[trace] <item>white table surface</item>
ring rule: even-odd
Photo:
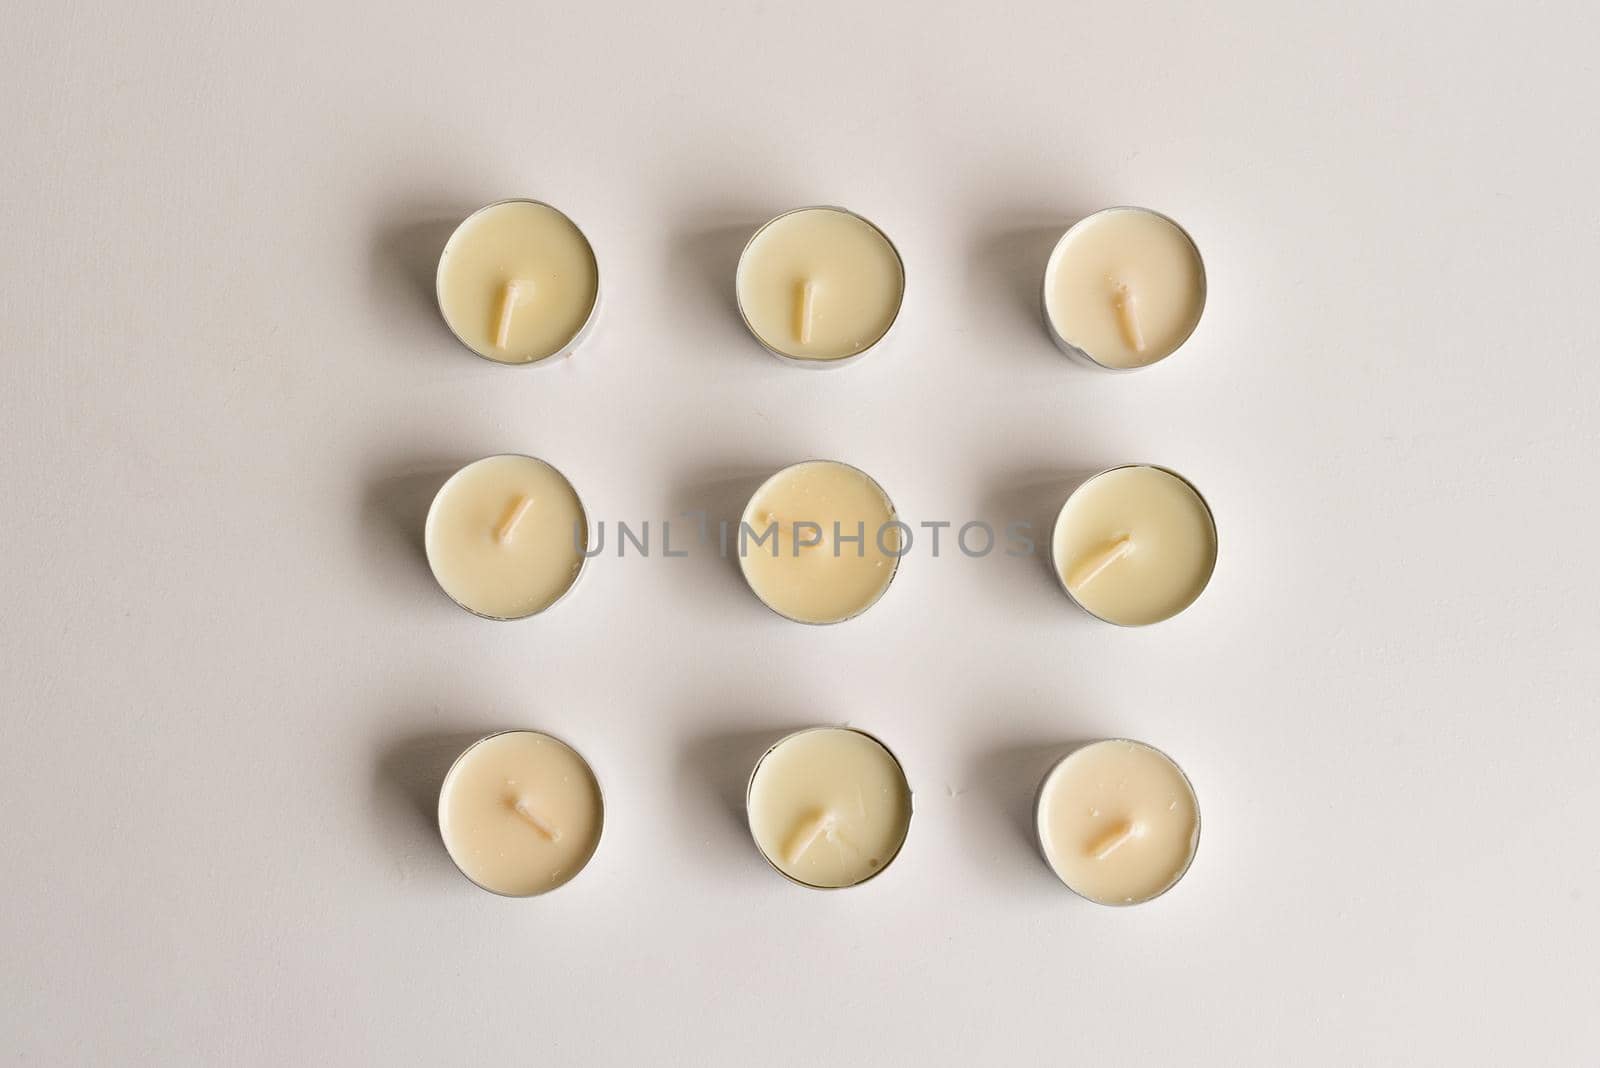
[[[0,423],[3,724],[0,728],[0,1056],[28,1063],[844,1064],[1588,1062],[1600,1059],[1597,608],[1600,214],[1594,5],[1045,2],[1017,6],[842,3],[103,5],[16,6],[0,36]],[[535,452],[567,471],[597,518],[658,521],[693,507],[734,515],[753,479],[790,459],[829,454],[867,468],[912,521],[1049,517],[1073,473],[1132,458],[1166,463],[1193,477],[1218,510],[1223,556],[1210,591],[1179,620],[1138,632],[1100,626],[1071,607],[1037,561],[912,552],[889,596],[859,622],[810,630],[771,617],[716,557],[597,559],[574,597],[541,620],[496,626],[454,609],[435,588],[417,549],[422,509],[452,465],[500,449]],[[1110,733],[1146,739],[1179,758],[1200,790],[1205,836],[1189,878],[1148,908],[1099,909],[1057,886],[1024,837],[1036,777],[1065,743]],[[603,779],[610,819],[592,867],[550,898],[508,902],[476,891],[449,866],[430,817],[442,767],[467,736],[509,724],[543,727],[574,741]],[[448,337],[430,300],[433,259],[452,220],[508,194],[544,197],[572,213],[595,243],[607,297],[599,332],[572,361],[531,372],[475,361]],[[918,795],[910,844],[888,874],[856,892],[809,894],[776,877],[753,851],[737,805],[754,751],[778,729],[841,720],[879,732],[905,761]],[[806,202],[843,203],[879,221],[908,259],[909,293],[894,347],[836,374],[804,374],[764,355],[731,312],[731,271],[745,235],[767,215]],[[1082,371],[1051,348],[1036,320],[1036,283],[1048,245],[1070,219],[1113,202],[1152,205],[1184,221],[1206,253],[1212,298],[1198,336],[1176,360],[1132,377]]]

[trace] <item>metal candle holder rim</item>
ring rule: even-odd
[[[825,891],[847,890],[864,885],[882,875],[900,855],[909,836],[914,812],[914,794],[902,763],[892,749],[877,736],[867,731],[852,726],[820,724],[788,732],[771,743],[756,760],[747,781],[746,796],[746,823],[758,852],[771,868],[790,882],[807,889]],[[751,799],[756,778],[763,764],[774,751],[792,739],[819,731],[846,731],[860,735],[880,747],[889,757],[899,774],[906,791],[907,807],[905,830],[891,854],[873,872],[857,882],[839,886],[823,886],[806,882],[785,872],[765,850],[756,834],[751,815]]]
[[[1097,210],[1078,220],[1066,229],[1052,247],[1041,278],[1040,299],[1042,317],[1047,333],[1059,349],[1099,370],[1114,373],[1130,373],[1156,366],[1172,358],[1185,346],[1198,328],[1207,301],[1208,287],[1205,263],[1198,244],[1187,230],[1173,218],[1155,210],[1135,205],[1117,205]],[[1053,266],[1075,232],[1103,215],[1127,211],[1137,212],[1156,217],[1168,223],[1182,235],[1193,251],[1200,270],[1200,311],[1192,327],[1167,354],[1148,363],[1130,367],[1116,367],[1103,363],[1059,332],[1050,314],[1048,284]]]
[[[1042,777],[1035,792],[1032,819],[1035,842],[1042,858],[1053,875],[1076,896],[1092,904],[1113,908],[1127,908],[1154,901],[1168,893],[1184,879],[1198,854],[1202,821],[1198,794],[1183,767],[1166,752],[1148,743],[1125,737],[1110,737],[1085,741],[1053,761]],[[1073,887],[1051,861],[1044,839],[1042,824],[1043,804],[1045,789],[1060,768],[1085,749],[1105,742],[1121,742],[1148,750],[1167,760],[1178,773],[1194,803],[1195,823],[1189,851],[1183,865],[1167,885],[1154,895],[1137,901],[1112,902],[1098,900]]]
[[[888,577],[875,596],[868,602],[850,615],[840,619],[828,621],[818,621],[799,619],[784,613],[767,601],[757,589],[745,567],[745,555],[738,551],[740,572],[750,590],[762,605],[784,620],[807,626],[834,626],[859,618],[883,599],[896,578],[903,553],[893,557]],[[893,502],[881,485],[867,472],[848,463],[822,458],[812,458],[788,464],[769,475],[755,490],[739,514],[741,525],[751,505],[771,483],[784,474],[796,468],[819,463],[835,464],[857,473],[876,489],[888,507],[890,522],[899,522],[898,513]]]
[[[1194,483],[1178,472],[1162,465],[1144,462],[1131,462],[1111,466],[1098,471],[1084,479],[1075,486],[1064,501],[1051,528],[1050,565],[1062,590],[1075,605],[1096,620],[1127,629],[1137,629],[1166,622],[1188,610],[1208,588],[1220,557],[1220,539],[1214,512],[1209,503]],[[1169,616],[1147,623],[1123,623],[1108,619],[1096,613],[1083,604],[1068,586],[1066,577],[1055,556],[1055,543],[1057,534],[1073,499],[1084,487],[1104,475],[1128,468],[1148,468],[1160,471],[1180,481],[1196,496],[1205,512],[1212,534],[1212,561],[1204,582],[1191,600]]]
[[[888,234],[868,218],[846,208],[834,205],[814,204],[789,209],[770,218],[756,229],[741,251],[734,278],[735,300],[741,319],[750,335],[772,355],[788,364],[816,370],[836,368],[855,363],[884,344],[897,324],[904,305],[906,274],[904,258]],[[765,339],[751,323],[740,295],[738,282],[748,254],[762,233],[783,219],[793,215],[810,211],[830,211],[850,216],[862,222],[879,235],[893,254],[900,273],[900,288],[893,315],[881,334],[861,350],[851,355],[832,359],[813,359],[795,356],[776,347]]]
[[[440,837],[453,864],[461,875],[478,888],[500,897],[519,900],[543,896],[554,892],[576,880],[588,866],[599,849],[604,830],[605,818],[605,798],[599,778],[588,759],[577,749],[562,738],[549,732],[530,728],[507,728],[488,733],[478,738],[465,747],[452,762],[441,783],[436,808],[436,818]],[[479,746],[489,741],[510,734],[532,734],[554,741],[575,755],[587,770],[594,787],[599,808],[593,846],[575,870],[565,880],[547,889],[527,894],[512,894],[486,887],[467,873],[450,848],[450,841],[444,830],[444,808],[446,792],[462,762]]]
[[[451,474],[435,493],[424,521],[424,552],[428,559],[430,571],[441,591],[457,606],[479,618],[497,622],[515,622],[540,616],[554,608],[569,597],[588,567],[589,556],[580,551],[577,570],[567,585],[557,597],[540,609],[517,616],[496,616],[478,611],[456,599],[444,586],[439,577],[427,548],[428,544],[427,532],[431,529],[436,508],[451,483],[464,472],[477,464],[491,459],[510,458],[530,460],[543,465],[561,478],[569,488],[578,504],[579,518],[584,528],[587,549],[588,531],[588,516],[586,507],[572,482],[561,470],[542,458],[522,453],[496,453],[470,461]]]
[[[435,274],[435,298],[441,318],[455,339],[472,354],[485,361],[506,367],[537,367],[556,363],[576,350],[590,334],[596,321],[601,301],[602,281],[598,258],[586,233],[569,215],[547,202],[527,197],[511,197],[488,203],[468,214],[452,231],[441,252]],[[530,204],[548,209],[569,223],[581,238],[595,264],[595,293],[583,322],[569,339],[548,355],[534,360],[516,361],[499,360],[482,352],[461,336],[445,312],[442,291],[444,269],[446,258],[455,239],[474,219],[488,211],[508,204]]]

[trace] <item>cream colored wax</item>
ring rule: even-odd
[[[1199,833],[1198,803],[1191,785],[1176,764],[1161,752],[1139,742],[1108,739],[1085,746],[1059,762],[1046,777],[1039,794],[1036,816],[1038,836],[1047,861],[1062,881],[1082,896],[1103,904],[1122,905],[1146,902],[1173,886],[1188,869],[1197,848]]]
[[[479,460],[461,469],[445,483],[434,499],[426,521],[425,546],[430,567],[443,590],[460,605],[477,614],[494,619],[518,619],[541,612],[559,600],[575,582],[585,558],[579,547],[587,545],[587,520],[574,489],[561,473],[542,460],[520,455],[498,455]]]
[[[895,574],[902,542],[893,506],[878,484],[858,468],[832,461],[808,461],[783,469],[766,481],[753,495],[742,516],[740,563],[744,576],[755,594],[776,612],[798,622],[818,624],[841,622],[862,613],[880,598]]]
[[[510,731],[487,737],[472,745],[455,761],[440,790],[439,825],[448,853],[463,873],[482,888],[508,896],[529,896],[543,893],[565,884],[587,864],[598,846],[603,818],[602,794],[590,768],[580,755],[560,740],[535,731]]]
[[[1118,369],[1140,368],[1162,360],[1180,347],[1197,326],[1205,300],[1205,275],[1200,255],[1186,232],[1164,216],[1139,208],[1112,208],[1092,215],[1072,227],[1056,246],[1046,266],[1043,291],[1045,313],[1054,334],[1102,366]]]
[[[1071,596],[1089,612],[1108,622],[1126,626],[1148,625],[1172,617],[1191,604],[1206,587],[1215,565],[1218,543],[1209,507],[1186,481],[1165,469],[1142,464],[1111,469],[1092,478],[1074,491],[1061,510],[1054,530],[1052,552],[1055,570]]]
[[[877,874],[895,858],[907,835],[911,814],[911,792],[898,761],[879,741],[861,731],[821,726],[785,737],[759,760],[748,785],[747,806],[751,830],[761,852],[780,872],[800,883],[820,889],[854,886]]]
[[[489,205],[466,219],[450,238],[440,258],[437,275],[437,295],[442,314],[451,330],[472,352],[509,365],[541,361],[569,347],[587,324],[598,300],[598,269],[590,244],[575,224],[557,209],[535,201],[511,200]]]
[[[814,207],[795,210],[771,220],[755,234],[741,256],[735,281],[740,311],[753,334],[770,349],[793,359],[827,363],[852,357],[871,347],[886,334],[899,312],[905,285],[901,258],[886,237],[867,220],[838,208]]]

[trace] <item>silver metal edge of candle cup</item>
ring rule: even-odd
[[[1198,244],[1187,230],[1173,218],[1155,210],[1134,205],[1119,205],[1100,209],[1078,220],[1068,227],[1052,247],[1042,274],[1040,289],[1041,315],[1047,334],[1061,351],[1095,369],[1117,374],[1137,372],[1162,364],[1176,355],[1189,342],[1203,317],[1208,296],[1208,287],[1205,263]],[[1060,251],[1075,231],[1102,215],[1121,211],[1134,211],[1157,217],[1172,225],[1185,239],[1193,250],[1200,268],[1200,311],[1190,331],[1165,355],[1151,362],[1131,367],[1116,367],[1099,362],[1085,350],[1068,340],[1058,330],[1049,313],[1048,298],[1048,282],[1051,267]]]
[[[604,831],[606,807],[603,788],[593,766],[584,754],[564,739],[548,732],[529,728],[508,728],[486,734],[469,744],[456,756],[440,784],[438,800],[436,804],[436,822],[439,835],[447,856],[460,874],[475,887],[499,897],[516,900],[523,900],[544,896],[561,889],[577,879],[589,865],[599,850]],[[593,847],[583,861],[565,880],[547,889],[528,894],[510,894],[484,886],[467,873],[452,853],[444,828],[444,809],[445,791],[460,764],[471,752],[484,743],[507,734],[535,734],[557,742],[575,755],[587,770],[591,781],[594,785],[599,808],[598,820]]]
[[[805,626],[821,627],[836,626],[859,618],[881,601],[888,592],[898,574],[899,565],[905,553],[895,556],[888,578],[873,599],[850,615],[833,621],[816,621],[799,619],[782,612],[766,600],[756,588],[745,568],[745,556],[736,541],[735,549],[741,575],[750,591],[764,607],[784,620]],[[739,519],[741,526],[750,506],[766,487],[781,475],[795,468],[816,463],[836,464],[856,472],[875,487],[889,508],[891,522],[898,522],[898,513],[892,500],[877,480],[863,470],[842,461],[814,458],[786,465],[769,475],[752,494],[741,511]]]
[[[758,853],[774,871],[793,884],[809,890],[826,891],[846,890],[861,886],[877,878],[890,868],[902,851],[909,837],[915,808],[915,794],[903,764],[893,750],[876,735],[856,727],[840,725],[815,725],[786,733],[766,748],[754,763],[747,781],[746,798],[746,824]],[[761,767],[769,756],[778,748],[791,739],[814,732],[835,730],[851,732],[863,736],[878,745],[888,755],[898,771],[906,789],[907,809],[904,833],[890,856],[874,871],[859,881],[841,886],[821,886],[798,879],[783,870],[767,853],[756,834],[751,814],[751,800],[755,781]]]
[[[535,367],[555,364],[574,353],[591,333],[598,318],[603,288],[599,260],[592,243],[580,225],[564,212],[549,203],[531,198],[511,197],[488,203],[470,213],[455,227],[441,252],[435,274],[435,293],[436,305],[442,320],[454,338],[472,354],[485,361],[506,367]],[[567,221],[581,237],[595,263],[596,277],[595,295],[584,321],[570,339],[555,351],[537,360],[516,361],[499,360],[476,349],[459,334],[445,313],[441,290],[445,257],[457,235],[476,217],[494,208],[513,203],[533,204],[549,209]]]
[[[904,304],[907,278],[904,258],[888,234],[871,220],[846,208],[834,205],[807,205],[782,212],[761,224],[749,238],[741,252],[734,276],[734,297],[741,319],[749,334],[769,353],[786,364],[813,370],[833,369],[856,363],[868,354],[884,347],[899,320]],[[863,222],[881,237],[893,253],[901,273],[901,289],[894,313],[882,334],[867,346],[854,354],[829,360],[798,357],[782,351],[766,341],[752,325],[746,313],[740,296],[738,282],[745,259],[754,243],[765,230],[788,216],[807,211],[831,211],[848,215]]]
[[[1062,590],[1079,609],[1098,621],[1126,629],[1138,629],[1166,622],[1181,615],[1194,605],[1208,588],[1220,557],[1220,537],[1213,509],[1194,483],[1173,469],[1154,463],[1132,462],[1107,467],[1085,478],[1074,487],[1058,511],[1050,536],[1050,568]],[[1205,511],[1213,536],[1213,558],[1204,582],[1191,600],[1171,615],[1146,623],[1123,623],[1108,619],[1091,610],[1081,602],[1069,587],[1059,562],[1056,558],[1056,536],[1072,499],[1088,484],[1106,474],[1129,468],[1148,468],[1160,471],[1179,480],[1196,496]]]
[[[446,488],[464,471],[480,462],[505,457],[531,460],[544,465],[562,478],[577,501],[585,532],[585,551],[590,539],[587,509],[575,486],[562,470],[542,458],[520,453],[496,453],[470,461],[449,476],[435,493],[424,521],[424,555],[427,559],[431,574],[441,592],[458,607],[476,617],[495,622],[516,622],[544,615],[569,597],[588,568],[590,558],[586,552],[581,552],[577,570],[564,590],[553,600],[538,610],[519,616],[502,617],[479,612],[456,599],[445,587],[438,575],[429,552],[427,532],[431,527],[434,511]]]
[[[1077,745],[1052,763],[1041,778],[1035,793],[1033,812],[1033,828],[1035,845],[1046,866],[1059,882],[1080,899],[1095,905],[1111,908],[1128,908],[1152,902],[1166,895],[1185,878],[1198,853],[1201,835],[1202,819],[1198,793],[1182,766],[1164,751],[1148,743],[1125,737],[1112,737],[1089,740]],[[1069,760],[1085,749],[1106,742],[1122,742],[1150,750],[1165,759],[1175,768],[1193,800],[1195,816],[1195,824],[1189,853],[1182,867],[1167,886],[1150,897],[1136,901],[1108,902],[1098,900],[1073,887],[1051,861],[1044,839],[1041,816],[1046,787],[1059,769]]]

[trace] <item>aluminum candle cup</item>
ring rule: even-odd
[[[438,806],[439,828],[446,850],[462,874],[481,888],[509,898],[541,895],[566,884],[585,867],[598,848],[604,821],[603,799],[598,782],[586,761],[574,749],[550,735],[530,730],[514,730],[491,734],[470,745],[454,762],[441,785]]]
[[[588,239],[571,219],[550,205],[530,199],[511,199],[490,204],[469,216],[455,230],[441,254],[436,275],[436,295],[441,315],[456,338],[474,354],[496,363],[526,365],[550,363],[574,351],[591,330],[597,314],[600,293],[598,265]]]
[[[1194,240],[1175,221],[1159,213],[1136,207],[1112,207],[1090,215],[1069,228],[1051,252],[1043,277],[1041,304],[1046,331],[1060,349],[1094,367],[1114,371],[1136,370],[1164,361],[1186,342],[1198,324],[1206,302],[1206,277],[1203,261]]]
[[[812,368],[838,367],[856,361],[884,341],[898,316],[904,297],[904,264],[895,246],[877,226],[860,216],[839,207],[819,206],[795,209],[775,217],[757,230],[742,252],[735,276],[736,300],[745,326],[770,353],[794,365]]]
[[[791,881],[812,889],[836,889],[860,885],[885,871],[898,854],[908,834],[912,811],[912,794],[900,762],[880,740],[865,732],[845,727],[815,727],[789,734],[770,747],[754,766],[747,788],[747,816],[755,844],[772,867]]]
[[[855,618],[877,603],[894,579],[904,544],[905,526],[899,522],[892,503],[878,483],[857,468],[836,461],[810,460],[779,470],[756,490],[741,516],[738,549],[741,571],[753,593],[768,607],[788,620],[809,624],[833,624]]]
[[[1155,465],[1135,464],[1110,468],[1089,478],[1071,493],[1058,515],[1051,539],[1051,567],[1068,598],[1101,621],[1127,627],[1142,626],[1169,619],[1189,607],[1206,588],[1215,568],[1218,550],[1217,530],[1210,507],[1194,486],[1176,472]]]
[[[485,619],[506,621],[534,616],[555,605],[574,587],[587,561],[589,529],[583,505],[565,475],[545,461],[518,454],[504,454],[478,460],[457,471],[436,493],[425,522],[424,543],[430,568],[441,589],[461,607]]]
[[[1177,884],[1189,870],[1199,845],[1200,811],[1192,784],[1174,761],[1152,746],[1125,739],[1112,739],[1085,744],[1057,762],[1042,779],[1036,798],[1035,828],[1038,845],[1045,862],[1069,889],[1095,903],[1116,906],[1140,904],[1156,899]]]

